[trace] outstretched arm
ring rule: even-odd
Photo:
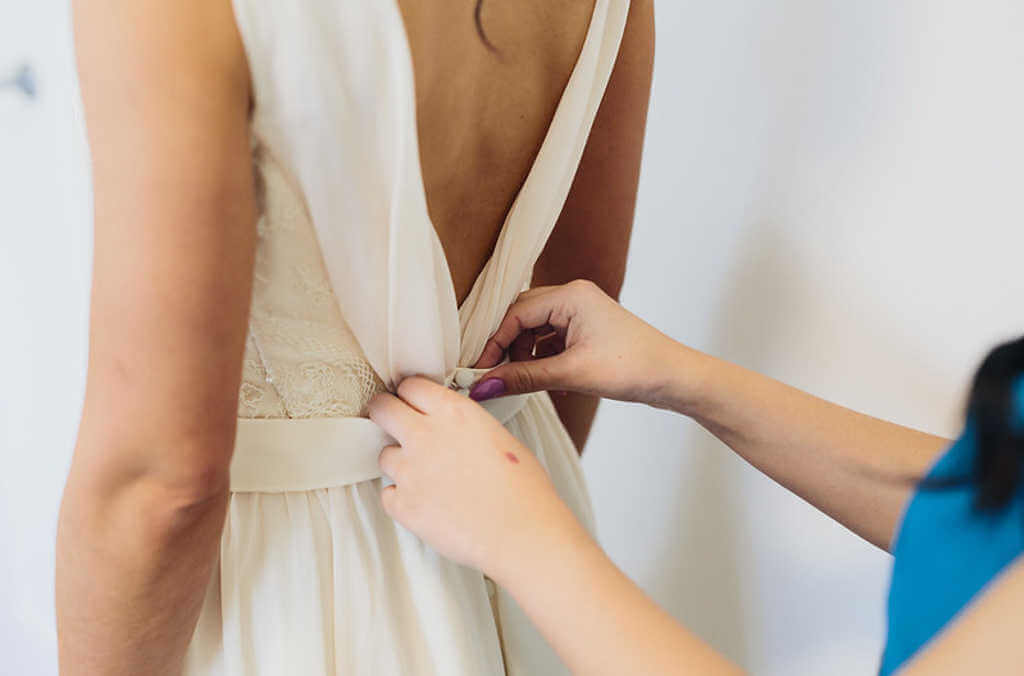
[[[233,443],[255,240],[252,172],[248,141],[248,73],[228,0],[95,0],[74,3],[76,46],[92,156],[95,214],[94,258],[87,389],[78,439],[62,502],[58,531],[56,592],[60,665],[62,674],[179,674],[216,558],[228,493],[228,469]]]
[[[664,612],[613,565],[558,497],[538,459],[483,409],[446,388],[415,377],[400,384],[397,397],[384,393],[371,402],[370,416],[401,444],[384,449],[379,460],[382,470],[396,482],[381,492],[384,510],[447,557],[486,572],[516,599],[573,673],[601,676],[636,672],[653,676],[684,674],[716,676],[739,673],[737,668]],[[903,669],[906,676],[934,676],[969,673],[1018,674],[1024,651],[1018,636],[1024,601],[1024,562],[1018,559]]]
[[[684,376],[700,394],[681,388],[668,386],[662,395],[670,408],[688,415],[758,469],[879,548],[889,549],[917,477],[922,477],[949,440],[852,411],[733,364],[682,348],[668,366],[672,373]]]
[[[520,334],[544,325],[561,334],[566,349],[557,356],[505,364],[483,378],[502,380],[506,394],[553,388],[657,405],[690,416],[757,468],[877,546],[888,548],[916,477],[922,476],[948,441],[840,407],[769,378],[689,348],[668,338],[631,314],[588,282],[575,282],[564,286],[535,289],[523,294],[486,347],[478,367],[495,366]]]
[[[560,500],[538,460],[485,411],[462,396],[422,378],[410,378],[399,385],[398,396],[380,395],[370,403],[370,417],[402,444],[385,449],[380,458],[381,469],[397,483],[383,490],[382,499],[387,512],[451,559],[484,570],[516,599],[573,673],[593,675],[650,674],[704,674],[711,676],[737,673],[736,668],[672,619],[615,567]]]

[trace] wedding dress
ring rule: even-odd
[[[565,672],[556,656],[511,598],[479,573],[445,560],[383,513],[379,500],[381,478],[376,456],[389,439],[364,414],[369,399],[411,374],[424,374],[464,391],[477,375],[469,369],[515,296],[529,284],[533,267],[562,208],[613,65],[625,23],[629,0],[597,0],[585,42],[534,164],[509,211],[493,254],[459,308],[444,253],[428,215],[419,159],[412,63],[401,14],[394,0],[235,0],[235,14],[248,57],[254,94],[252,133],[261,212],[230,501],[218,562],[186,660],[186,675],[338,674],[547,675]],[[589,528],[593,521],[575,449],[546,393],[497,400],[487,406],[544,464],[563,498]]]

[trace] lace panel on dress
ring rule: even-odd
[[[316,234],[303,200],[285,172],[258,143],[253,151],[260,209],[252,302],[239,397],[239,418],[300,418],[362,416],[370,399],[386,387],[373,370],[343,318],[329,284]]]

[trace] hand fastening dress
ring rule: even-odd
[[[507,215],[495,249],[462,306],[458,308],[446,259],[428,214],[419,158],[413,69],[401,13],[393,0],[234,0],[235,14],[249,60],[254,96],[252,127],[254,169],[260,186],[261,212],[253,297],[239,405],[239,429],[232,469],[232,494],[218,562],[187,657],[186,675],[391,675],[485,676],[502,674],[547,676],[566,672],[557,657],[514,602],[479,573],[447,561],[389,519],[380,508],[377,454],[389,440],[364,414],[369,398],[411,374],[423,374],[464,389],[473,380],[472,365],[518,293],[529,285],[533,269],[565,201],[617,55],[629,0],[597,0],[585,42],[534,164]],[[541,459],[563,497],[588,527],[593,519],[576,451],[546,393],[498,401],[489,409]]]

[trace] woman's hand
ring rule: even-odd
[[[599,674],[734,674],[739,672],[660,609],[610,561],[558,497],[541,464],[485,410],[463,396],[423,378],[410,378],[399,384],[398,395],[380,394],[370,404],[370,417],[401,443],[382,450],[380,466],[397,484],[383,489],[382,502],[387,513],[450,559],[481,570],[509,592],[574,673]]]
[[[543,543],[563,542],[578,537],[588,537],[567,506],[558,497],[546,473],[534,455],[477,403],[425,378],[414,377],[405,380],[398,386],[398,395],[380,394],[369,405],[369,417],[401,444],[383,449],[379,466],[396,484],[383,489],[382,499],[385,512],[446,556],[498,578],[506,561],[513,567],[534,556]]]
[[[489,368],[499,364],[506,355],[512,360],[482,377],[469,396],[479,401],[505,395],[543,390],[575,391],[607,398],[666,406],[666,388],[678,388],[679,382],[670,383],[668,364],[692,353],[626,310],[589,281],[578,280],[562,286],[534,288],[523,293],[509,309],[499,328],[486,345],[476,368]]]

